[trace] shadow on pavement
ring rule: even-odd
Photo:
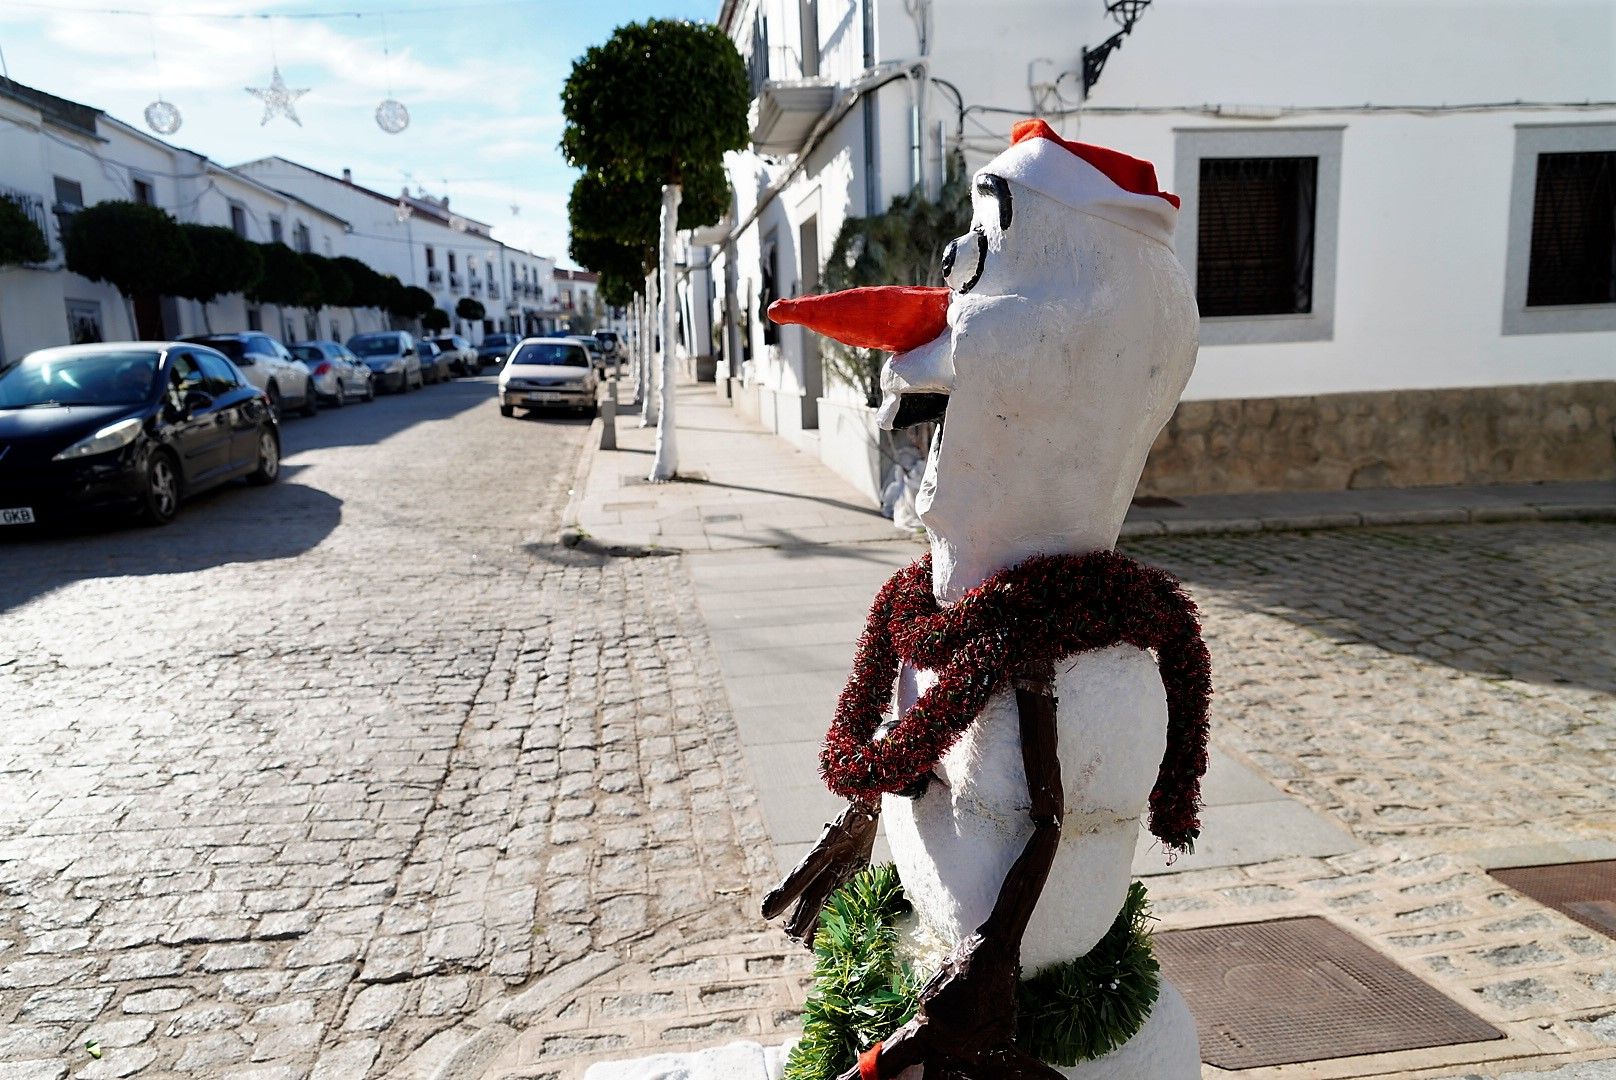
[[[1616,576],[1610,569],[1616,550],[1616,526],[1566,522],[1487,525],[1428,526],[1128,541],[1127,552],[1182,576],[1191,591],[1210,588],[1244,607],[1278,617],[1345,644],[1365,643],[1393,653],[1417,656],[1483,676],[1616,693]]]
[[[429,386],[403,394],[381,394],[371,403],[351,403],[339,409],[327,407],[313,418],[290,418],[282,424],[283,452],[288,456],[307,450],[377,443],[421,422],[445,420],[476,407],[494,408],[494,381],[486,377],[472,377]]]
[[[172,524],[159,528],[142,526],[123,518],[7,536],[0,544],[0,613],[58,589],[83,580],[192,572],[235,563],[251,563],[295,557],[315,547],[335,529],[341,520],[342,501],[325,492],[288,481],[298,470],[287,465],[279,483],[256,489],[234,481],[187,501]]]

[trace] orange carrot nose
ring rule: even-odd
[[[778,324],[798,324],[850,346],[902,353],[931,341],[945,330],[950,291],[947,287],[877,286],[855,288],[834,293],[776,300],[768,307],[767,316]]]

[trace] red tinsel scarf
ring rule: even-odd
[[[875,599],[821,756],[821,774],[832,792],[869,807],[881,794],[913,791],[969,726],[1005,678],[1024,668],[1123,643],[1155,652],[1166,691],[1169,718],[1166,750],[1150,800],[1150,830],[1169,847],[1189,851],[1199,831],[1199,781],[1207,766],[1208,707],[1211,691],[1209,656],[1200,633],[1197,608],[1171,575],[1109,550],[1078,556],[1035,556],[986,580],[948,608],[940,608],[933,595],[929,554],[889,578]],[[935,672],[939,678],[896,723],[876,737],[889,711],[900,661]]]

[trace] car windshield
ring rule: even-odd
[[[316,346],[304,344],[291,345],[291,351],[296,359],[317,362],[325,359],[323,349]]]
[[[515,365],[589,367],[589,360],[587,354],[581,346],[556,343],[541,343],[526,344],[512,359],[511,363]]]
[[[397,336],[392,335],[364,335],[349,340],[347,347],[359,356],[366,357],[395,354],[401,352]]]
[[[223,353],[234,361],[240,361],[246,355],[246,346],[242,340],[235,338],[215,338],[202,336],[185,339],[204,345]]]
[[[152,391],[160,354],[152,351],[120,351],[79,354],[57,352],[52,355],[27,357],[0,375],[0,410],[52,405],[132,405],[146,401]]]

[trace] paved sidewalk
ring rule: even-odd
[[[1502,887],[1487,872],[1495,867],[1616,857],[1606,809],[1616,795],[1616,647],[1606,625],[1616,606],[1608,568],[1615,546],[1616,484],[1576,484],[1201,498],[1135,508],[1124,532],[1126,550],[1183,576],[1202,606],[1219,681],[1204,844],[1170,868],[1144,844],[1137,857],[1164,929],[1323,914],[1505,1032],[1499,1041],[1228,1073],[1253,1080],[1299,1077],[1486,1077],[1528,1075],[1616,1078],[1616,945]],[[836,805],[815,778],[815,754],[870,599],[881,580],[925,550],[918,536],[894,528],[817,460],[742,420],[709,386],[680,388],[681,482],[646,485],[654,434],[630,416],[618,420],[619,451],[586,451],[564,522],[563,542],[613,554],[678,555],[695,590],[778,864],[794,861]]]
[[[857,543],[919,537],[896,528],[852,488],[817,460],[742,418],[710,384],[685,384],[679,388],[678,415],[681,480],[665,485],[648,484],[656,430],[642,427],[626,401],[619,409],[616,451],[586,450],[574,496],[563,517],[563,540],[614,553],[655,549],[671,552]],[[1331,492],[1196,496],[1132,507],[1122,537],[1304,530],[1409,524],[1495,523],[1555,520],[1616,521],[1616,481],[1550,484],[1480,485]]]

